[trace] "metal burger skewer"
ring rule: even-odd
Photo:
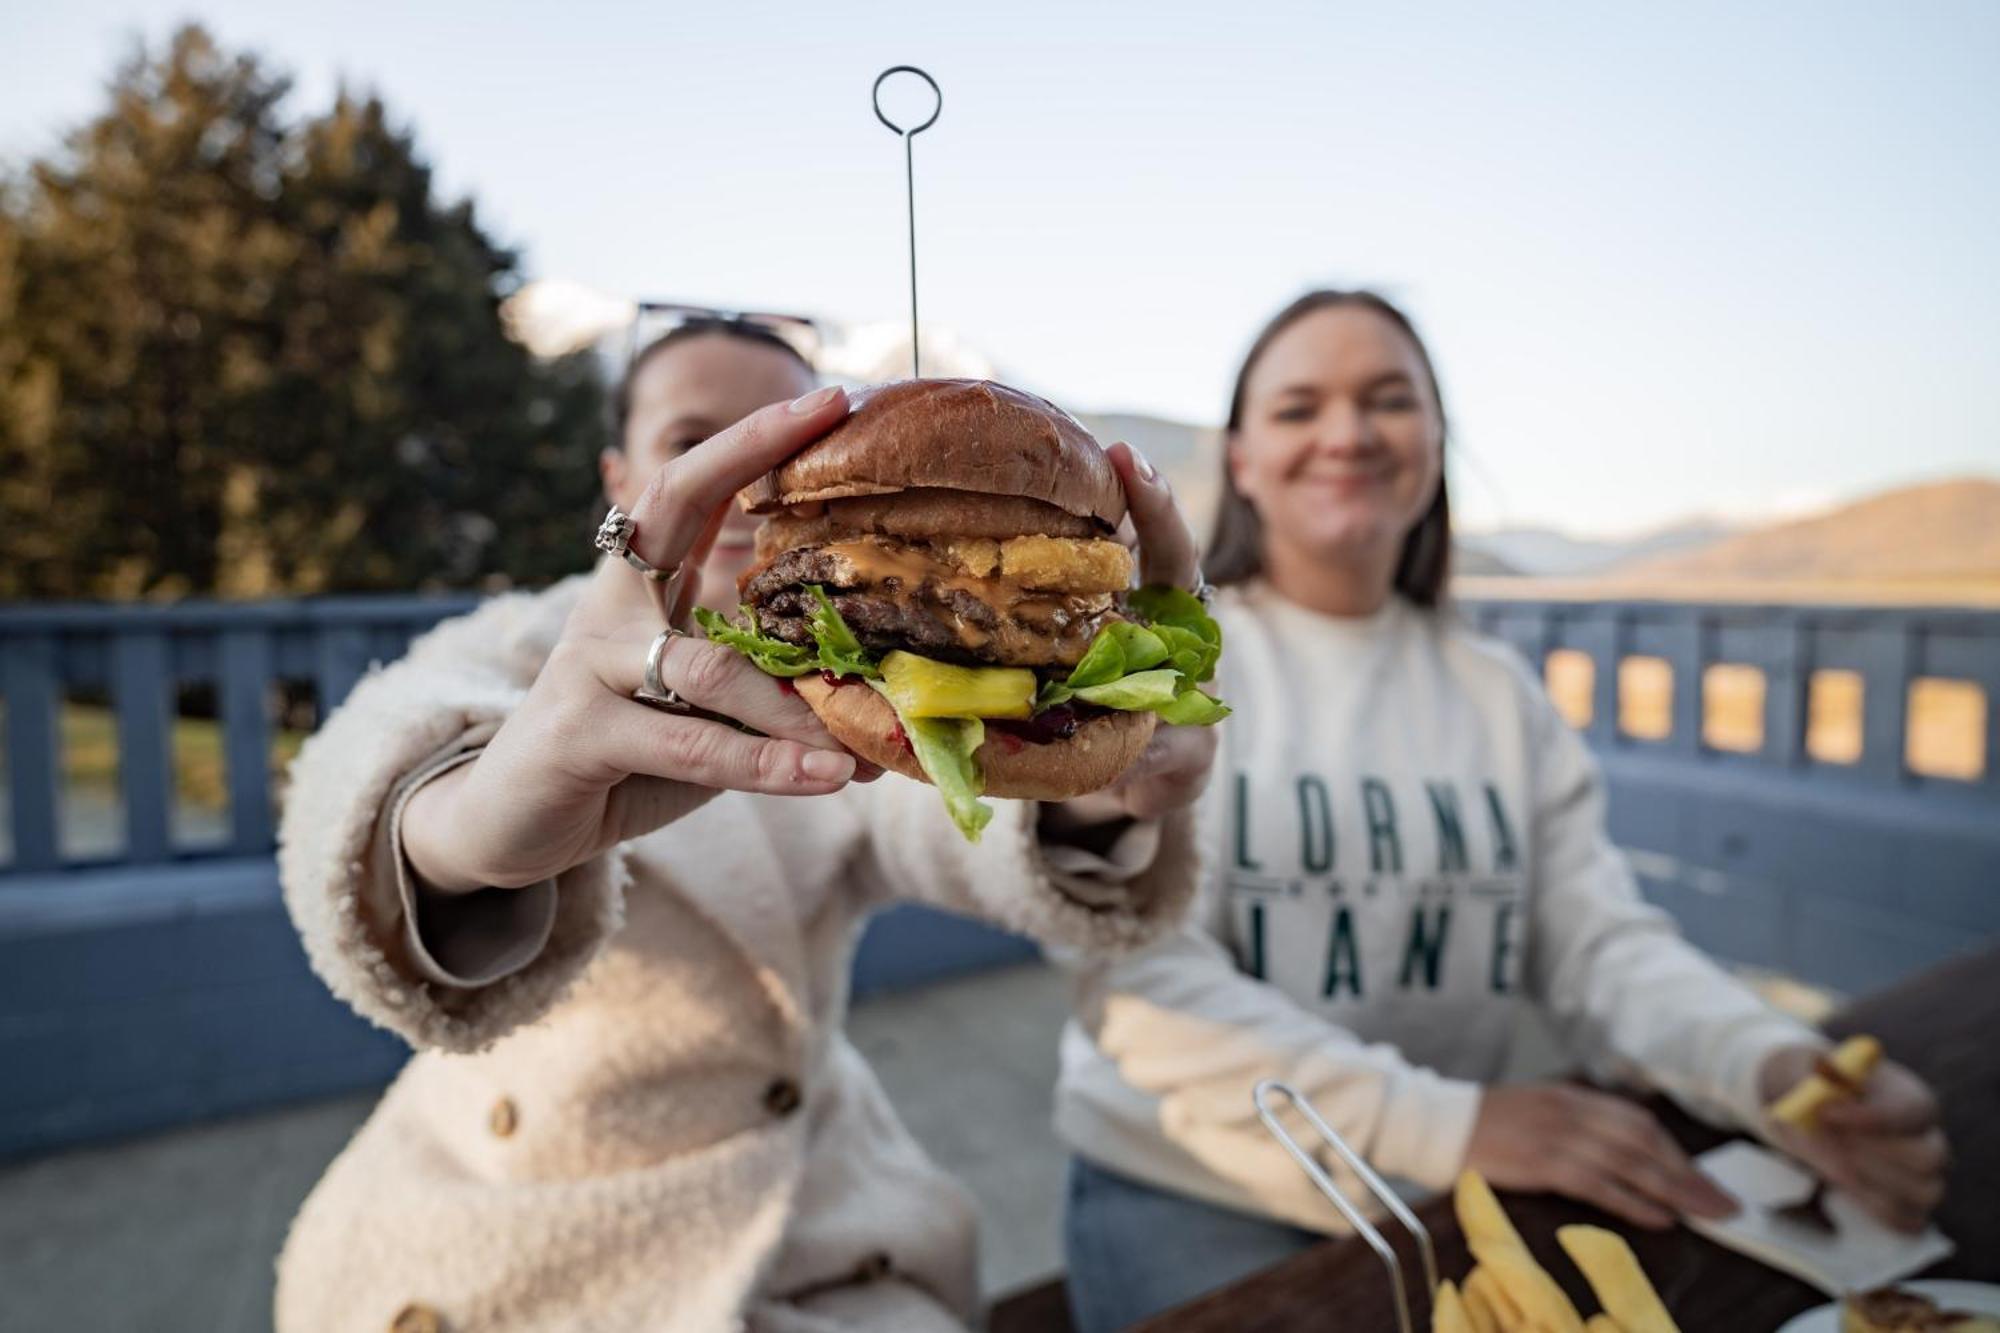
[[[1281,1094],[1300,1111],[1330,1147],[1348,1165],[1380,1204],[1417,1239],[1429,1292],[1435,1293],[1438,1286],[1437,1266],[1430,1234],[1410,1209],[1322,1117],[1308,1100],[1289,1083],[1267,1078],[1254,1086],[1253,1101],[1262,1123],[1384,1263],[1392,1284],[1400,1333],[1413,1333],[1412,1308],[1400,1263],[1391,1245],[1358,1207],[1348,1199],[1314,1155],[1300,1144],[1278,1119],[1271,1105],[1272,1094]]]
[[[908,242],[912,378],[921,378],[918,324],[916,255],[912,143],[913,136],[933,126],[941,112],[942,96],[936,81],[925,71],[915,66],[897,65],[884,70],[875,80],[872,95],[875,115],[882,124],[901,137],[905,151],[906,177],[906,207],[908,219]],[[884,111],[881,104],[881,92],[884,82],[898,73],[914,74],[929,86],[936,100],[928,118],[907,129],[896,124]]]

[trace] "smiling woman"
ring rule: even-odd
[[[1446,418],[1428,353],[1408,319],[1371,293],[1312,292],[1279,313],[1253,344],[1231,399],[1223,508],[1209,570],[1225,587],[1214,609],[1230,647],[1220,669],[1221,694],[1237,703],[1203,815],[1211,850],[1200,910],[1172,941],[1131,958],[1081,966],[1076,1020],[1064,1037],[1057,1126],[1076,1154],[1067,1224],[1072,1300],[1081,1333],[1114,1330],[1298,1249],[1344,1224],[1256,1119],[1248,1090],[1262,1077],[1281,1077],[1301,1089],[1378,1173],[1420,1188],[1441,1188],[1469,1165],[1501,1187],[1558,1193],[1591,1202],[1641,1227],[1667,1227],[1676,1215],[1721,1216],[1733,1207],[1644,1110],[1572,1083],[1499,1084],[1520,1011],[1539,1010],[1586,1069],[1635,1073],[1707,1120],[1755,1130],[1763,1104],[1820,1042],[1683,942],[1664,915],[1647,905],[1605,831],[1602,786],[1594,763],[1525,662],[1465,624],[1448,606],[1449,507],[1443,472]],[[1929,1095],[1907,1070],[1887,1069],[1869,1087],[1901,1114],[1896,1132],[1814,1163],[1835,1178],[1866,1157],[1916,1163],[1867,1197],[1879,1216],[1910,1226],[1936,1201],[1941,1141]]]
[[[1246,581],[1275,561],[1324,570],[1343,549],[1364,556],[1374,547],[1393,552],[1394,591],[1417,606],[1437,606],[1444,596],[1451,546],[1448,488],[1442,463],[1448,425],[1427,351],[1403,312],[1371,292],[1314,291],[1277,313],[1251,346],[1233,392],[1226,427],[1232,446],[1225,456],[1223,493],[1208,557],[1208,574],[1219,585]],[[1356,441],[1346,451],[1328,450],[1316,455],[1307,447],[1328,413],[1345,413],[1336,426]],[[1364,582],[1347,595],[1370,601],[1376,573],[1364,570]],[[1264,506],[1283,508],[1268,525]]]

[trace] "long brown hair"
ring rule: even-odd
[[[1324,289],[1307,292],[1278,312],[1261,330],[1248,351],[1236,377],[1227,420],[1227,436],[1232,439],[1243,426],[1247,382],[1256,365],[1273,341],[1300,319],[1325,309],[1356,307],[1372,311],[1393,324],[1413,344],[1429,384],[1442,431],[1446,418],[1437,379],[1427,348],[1409,318],[1391,302],[1373,291]],[[1241,582],[1262,573],[1264,565],[1264,533],[1262,517],[1235,484],[1226,448],[1221,463],[1222,498],[1213,527],[1205,561],[1207,577],[1218,585]],[[1406,536],[1398,558],[1393,587],[1416,606],[1436,607],[1444,600],[1449,574],[1451,543],[1448,493],[1442,467],[1436,491],[1425,513]]]

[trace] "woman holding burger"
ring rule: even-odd
[[[277,1327],[305,1330],[940,1330],[961,1329],[977,1315],[972,1208],[904,1130],[842,1027],[852,947],[865,913],[892,896],[927,900],[1088,952],[1133,945],[1165,929],[1192,891],[1191,803],[1213,756],[1212,731],[1174,727],[1088,803],[1005,803],[975,845],[960,834],[933,790],[856,761],[797,690],[732,649],[681,631],[692,602],[727,609],[752,558],[751,528],[731,498],[823,436],[881,433],[779,337],[738,319],[696,319],[646,349],[619,392],[619,438],[602,465],[608,494],[621,510],[597,569],[538,594],[505,595],[423,637],[402,660],[365,678],[295,764],[279,853],[286,899],[315,968],[339,997],[419,1050],[301,1208],[278,1267]],[[1146,581],[1186,587],[1194,577],[1192,542],[1163,486],[1124,449],[1062,454],[1101,483],[1081,503],[1073,487],[1049,492],[1105,527],[1129,506]],[[1052,502],[1016,517],[1019,525],[1077,517]],[[1023,407],[1029,425],[1055,411]]]
[[[1379,1172],[1423,1191],[1444,1188],[1468,1166],[1499,1187],[1567,1193],[1645,1228],[1733,1210],[1649,1113],[1628,1101],[1565,1082],[1498,1085],[1519,1010],[1537,1009],[1591,1072],[1645,1083],[1713,1122],[1771,1134],[1892,1224],[1914,1228],[1940,1197],[1944,1144],[1930,1092],[1891,1061],[1811,1139],[1770,1128],[1762,1109],[1811,1069],[1824,1045],[1683,941],[1666,915],[1646,905],[1605,828],[1603,786],[1589,752],[1556,714],[1529,664],[1459,621],[1446,605],[1450,536],[1442,397],[1425,347],[1401,311],[1370,292],[1318,291],[1279,311],[1251,345],[1228,408],[1223,503],[1207,562],[1227,643],[1221,693],[1237,705],[1202,813],[1203,887],[1187,925],[1165,942],[1125,958],[1084,963],[1058,1091],[1057,1127],[1075,1153],[1067,1222],[1069,1290],[1081,1333],[1105,1333],[1282,1258],[1342,1223],[1255,1117],[1249,1090],[1266,1076],[1292,1082]]]

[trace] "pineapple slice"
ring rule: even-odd
[[[881,668],[885,692],[902,715],[915,718],[976,718],[1025,719],[1031,716],[1038,682],[1032,670],[1013,668],[972,668],[943,663],[906,652],[892,651],[882,659]]]

